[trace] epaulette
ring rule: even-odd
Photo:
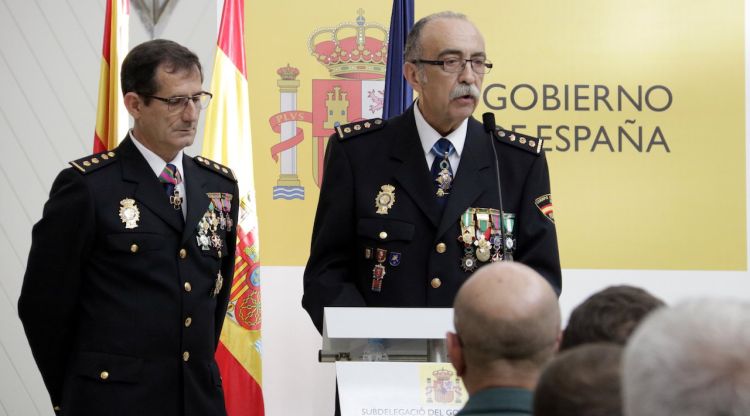
[[[74,161],[70,161],[69,164],[83,174],[87,174],[94,171],[115,161],[116,157],[115,151],[107,151],[95,154],[84,157]]]
[[[194,159],[198,165],[203,167],[209,170],[220,174],[233,181],[233,182],[237,182],[237,180],[233,173],[231,169],[218,163],[201,156],[195,156]]]
[[[496,132],[495,137],[501,142],[515,147],[537,155],[541,154],[543,146],[543,139],[541,139],[504,129],[500,127],[496,127]]]
[[[364,133],[375,131],[381,129],[385,126],[386,122],[379,118],[373,118],[375,119],[364,120],[348,124],[336,126],[335,128],[340,141],[355,137]]]

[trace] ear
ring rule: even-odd
[[[139,95],[134,92],[128,92],[123,97],[125,106],[130,115],[136,120],[139,119],[142,108],[144,105]]]
[[[403,71],[404,77],[410,85],[414,91],[418,92],[421,96],[421,87],[422,85],[418,71],[419,71],[419,67],[415,64],[410,62],[405,62],[403,67]]]
[[[449,331],[446,335],[446,342],[448,357],[451,363],[456,370],[459,377],[463,377],[465,373],[466,367],[464,359],[462,353],[462,347],[460,339],[457,334]]]

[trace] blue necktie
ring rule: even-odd
[[[453,176],[453,172],[448,158],[455,150],[451,142],[445,138],[440,138],[434,145],[430,151],[436,156],[431,166],[431,170],[436,198],[440,206],[444,208],[445,202],[450,192]]]

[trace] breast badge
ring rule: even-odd
[[[377,195],[375,201],[376,213],[382,215],[388,214],[388,210],[391,209],[395,202],[395,187],[391,185],[386,184],[381,186],[381,190]]]
[[[140,217],[140,213],[138,208],[135,204],[135,200],[128,198],[126,198],[120,201],[119,217],[124,224],[126,229],[132,229],[137,228]]]
[[[209,206],[198,224],[196,239],[198,245],[204,252],[213,249],[220,253],[224,243],[224,238],[220,235],[219,230],[231,231],[234,224],[231,218],[231,205],[232,195],[228,193],[214,192],[210,192],[206,194],[209,199]]]

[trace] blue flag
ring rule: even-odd
[[[412,104],[412,90],[403,76],[403,69],[404,59],[403,55],[406,37],[414,23],[414,0],[394,0],[390,24],[388,46],[388,53],[386,69],[383,113],[382,118],[387,119],[402,113]]]

